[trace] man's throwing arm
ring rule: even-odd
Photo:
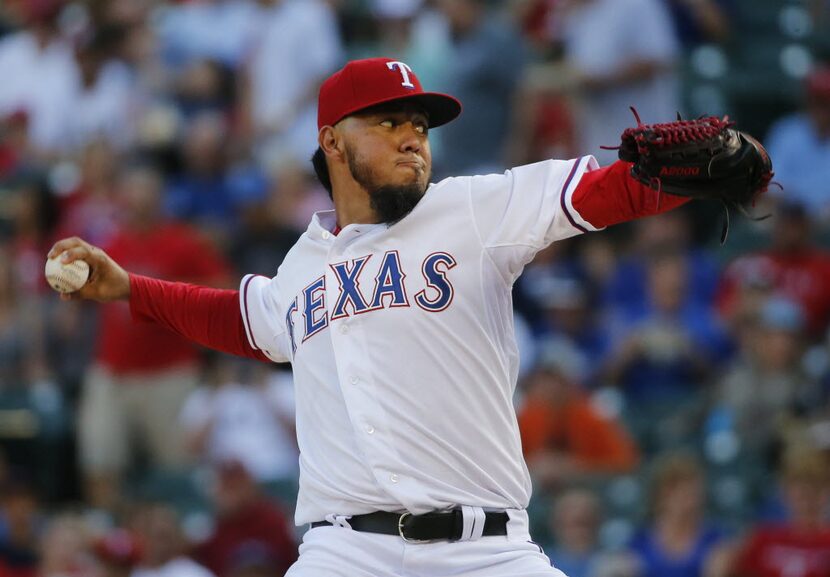
[[[134,319],[155,322],[196,343],[216,350],[240,356],[266,361],[271,361],[263,352],[252,347],[247,339],[239,305],[239,291],[209,288],[190,284],[164,281],[130,273],[130,309]]]

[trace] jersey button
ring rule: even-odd
[[[366,428],[366,432],[371,435],[372,434],[376,431],[375,430],[373,426],[369,425]]]
[[[390,481],[393,483],[397,483],[399,479],[397,474],[392,473],[390,477]]]
[[[323,240],[327,240],[331,237],[331,233],[327,231],[323,231],[322,236]]]
[[[340,333],[343,334],[347,334],[349,330],[348,326],[345,324],[341,324],[340,329]]]
[[[352,376],[350,379],[350,383],[354,385],[357,385],[360,381],[359,377],[355,376]]]

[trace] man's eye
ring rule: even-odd
[[[428,130],[427,126],[422,124],[418,124],[415,128],[418,133],[423,135],[427,134]]]
[[[390,119],[387,119],[380,122],[380,125],[387,128],[391,128],[394,126],[394,122]]]

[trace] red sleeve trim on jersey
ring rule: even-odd
[[[573,207],[584,220],[596,228],[601,228],[647,216],[663,213],[685,204],[690,198],[665,193],[661,193],[638,181],[630,175],[631,163],[618,161],[606,167],[584,172],[572,196],[571,203]]]
[[[154,322],[198,344],[227,353],[267,361],[271,361],[263,352],[252,347],[248,340],[239,305],[239,290],[216,289],[184,283],[164,281],[138,275],[130,274],[130,309],[134,320]]]

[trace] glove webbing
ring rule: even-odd
[[[717,142],[717,138],[728,128],[736,124],[725,115],[723,119],[713,116],[703,116],[695,120],[683,120],[678,112],[676,122],[647,125],[643,124],[636,109],[630,106],[638,126],[626,128],[621,136],[621,145],[613,147],[601,146],[601,148],[609,150],[619,150],[620,160],[637,163],[640,157],[648,157],[656,150],[685,144],[702,143],[708,141]],[[756,221],[764,220],[772,215],[770,214],[759,217],[753,216],[740,204],[721,197],[720,201],[724,209],[725,216],[720,238],[721,246],[726,241],[730,224],[730,206],[734,206],[749,219]],[[767,190],[773,176],[772,172],[761,174],[761,179],[752,201],[760,194]],[[652,176],[649,185],[657,191],[657,205],[658,208],[662,191],[662,183],[659,176]],[[711,166],[715,159],[714,155],[710,161],[708,171],[711,177]]]

